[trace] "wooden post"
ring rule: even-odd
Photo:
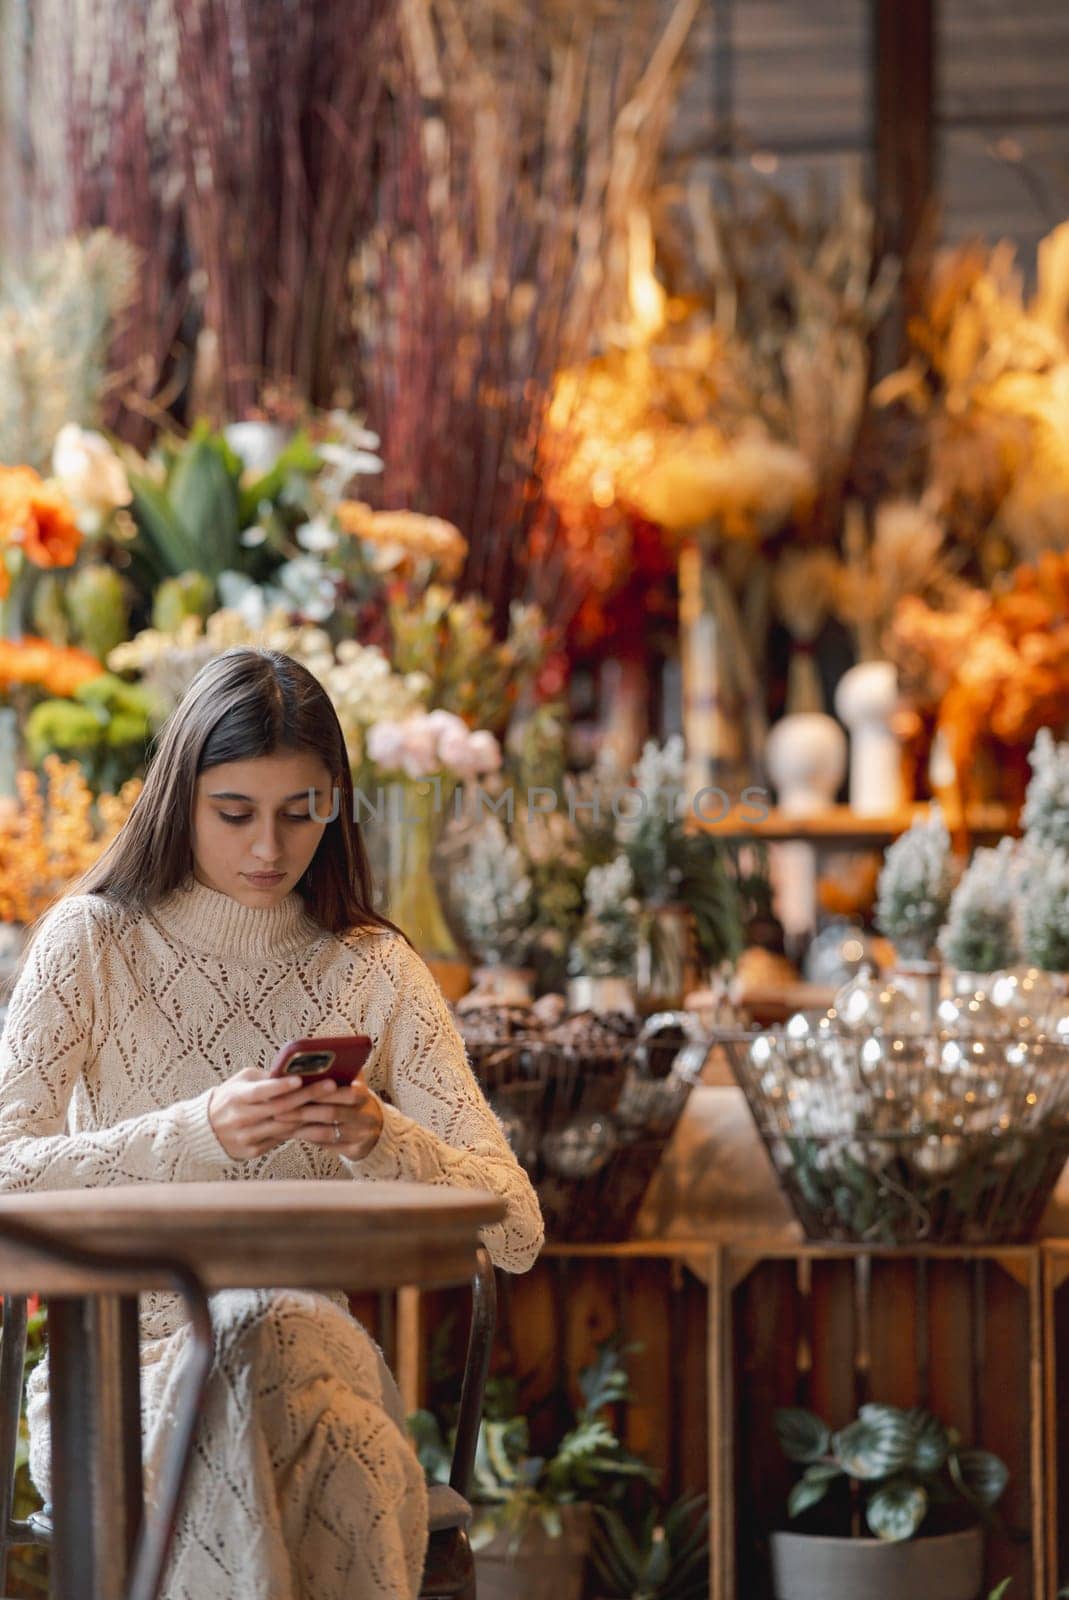
[[[928,276],[934,230],[934,0],[872,0],[875,189],[877,253],[891,253],[901,261],[903,274],[896,303],[883,326],[876,351],[877,376],[897,366],[905,354],[907,320],[922,305]]]

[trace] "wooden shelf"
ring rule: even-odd
[[[863,848],[884,846],[900,835],[915,821],[928,816],[928,804],[920,804],[886,816],[858,816],[849,806],[836,806],[813,816],[792,816],[774,808],[762,820],[754,820],[755,806],[736,807],[721,820],[707,821],[692,816],[692,825],[717,837],[737,842],[757,839],[766,842],[808,841],[825,846]],[[1012,830],[1012,814],[1006,806],[987,805],[972,809],[964,820],[965,833],[976,843],[995,842]]]

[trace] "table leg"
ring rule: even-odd
[[[59,1298],[49,1301],[49,1345],[54,1539],[52,1553],[53,1594],[59,1600],[114,1600],[125,1591],[130,1554],[141,1518],[141,1458],[136,1303],[114,1295],[89,1298]]]

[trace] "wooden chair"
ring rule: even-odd
[[[183,1264],[164,1260],[112,1255],[75,1247],[7,1218],[0,1223],[0,1294],[3,1304],[0,1350],[0,1589],[6,1590],[9,1552],[12,1547],[51,1544],[52,1520],[47,1505],[22,1523],[13,1517],[13,1503],[27,1327],[27,1299],[5,1292],[6,1263],[12,1265],[20,1291],[33,1271],[45,1271],[54,1282],[58,1268],[62,1272],[64,1294],[88,1297],[130,1294],[131,1273],[166,1281],[184,1298],[192,1322],[190,1354],[179,1393],[175,1422],[165,1451],[156,1506],[147,1516],[139,1504],[135,1521],[124,1521],[129,1537],[124,1600],[157,1600],[191,1458],[197,1420],[206,1393],[212,1358],[212,1330],[206,1292],[194,1273]],[[62,1476],[60,1464],[53,1463],[53,1478]],[[54,1437],[57,1400],[52,1396]]]
[[[468,1534],[472,1513],[469,1498],[496,1317],[496,1286],[493,1268],[486,1248],[479,1248],[472,1284],[472,1309],[457,1428],[448,1486],[431,1486],[429,1493],[429,1542],[419,1600],[476,1600],[474,1558]]]
[[[472,1309],[456,1436],[449,1485],[432,1486],[429,1491],[429,1540],[419,1600],[476,1600],[474,1558],[468,1534],[473,1509],[468,1502],[496,1318],[496,1286],[492,1264],[484,1247],[479,1249],[472,1284]],[[27,1328],[27,1303],[24,1298],[4,1296],[0,1354],[0,1591],[6,1589],[8,1554],[11,1547],[49,1545],[53,1528],[48,1505],[23,1522],[13,1518],[16,1458]],[[167,1548],[163,1549],[154,1588],[145,1592],[145,1600],[156,1595]],[[170,1521],[172,1527],[181,1485],[171,1494]],[[197,1390],[195,1411],[203,1390]]]

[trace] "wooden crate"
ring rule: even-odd
[[[563,1405],[554,1413],[555,1400],[566,1395],[573,1406],[579,1399],[577,1377],[603,1340],[613,1335],[641,1347],[626,1357],[633,1398],[613,1419],[622,1441],[660,1471],[662,1489],[669,1495],[709,1491],[707,1412],[708,1282],[715,1250],[706,1243],[633,1241],[619,1244],[548,1245],[531,1272],[518,1276],[498,1272],[498,1323],[492,1370],[508,1370],[521,1379],[523,1398],[552,1433],[568,1421]],[[405,1290],[399,1297],[397,1374],[407,1408],[434,1398],[432,1366],[443,1363],[450,1374],[442,1390],[447,1395],[460,1367],[468,1311],[463,1290],[426,1293]]]
[[[1055,1591],[1058,1579],[1069,1586],[1069,1238],[1044,1242],[1045,1432],[1045,1454],[1048,1465],[1046,1514],[1048,1561],[1051,1591]]]
[[[1006,1461],[1013,1476],[1000,1506],[1008,1526],[1028,1535],[1023,1542],[989,1539],[987,1571],[990,1585],[1012,1574],[1015,1600],[1047,1600],[1054,1590],[1045,1526],[1049,1504],[1044,1461],[1042,1267],[1039,1247],[931,1248],[909,1251],[761,1243],[724,1246],[712,1270],[719,1301],[710,1337],[710,1449],[721,1458],[709,1474],[718,1487],[713,1530],[713,1600],[769,1600],[763,1545],[771,1528],[784,1525],[785,1500],[796,1470],[783,1459],[773,1429],[773,1411],[780,1405],[807,1405],[839,1427],[868,1399],[929,1407],[971,1442],[992,1449]]]

